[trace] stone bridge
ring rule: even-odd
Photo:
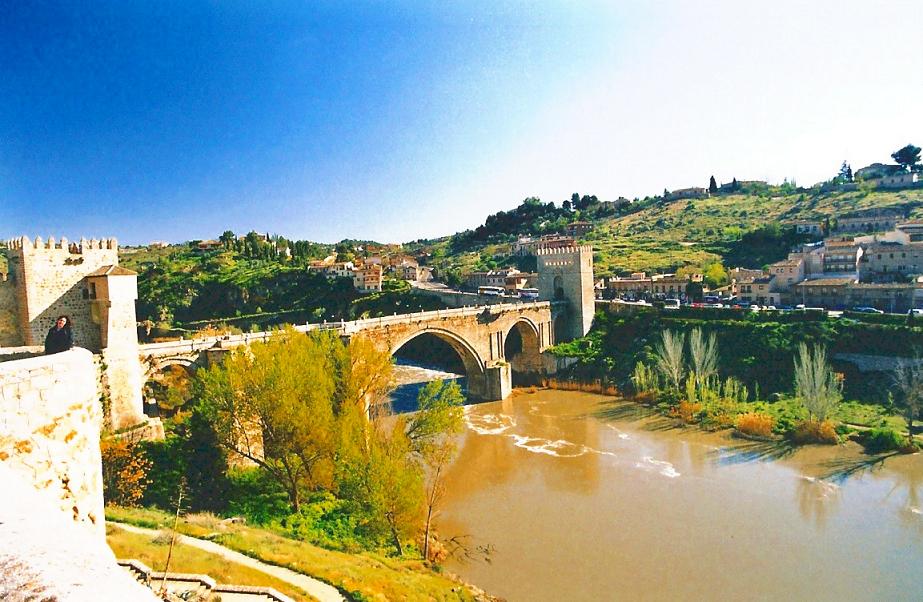
[[[562,320],[566,319],[567,303],[541,301],[529,303],[514,303],[421,312],[345,322],[301,325],[294,328],[302,332],[320,329],[333,330],[345,338],[360,336],[370,338],[379,350],[393,354],[411,340],[424,335],[430,335],[445,341],[457,354],[465,367],[470,397],[482,400],[500,400],[511,392],[513,372],[538,374],[544,369],[542,352],[555,343],[555,321],[560,333]],[[139,351],[149,377],[178,364],[191,371],[219,360],[221,356],[233,348],[270,339],[272,332],[253,333],[140,345]]]

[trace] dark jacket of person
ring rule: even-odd
[[[45,354],[53,354],[69,350],[73,345],[73,338],[71,329],[68,327],[58,329],[56,325],[49,330],[45,340]]]

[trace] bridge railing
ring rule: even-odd
[[[349,334],[370,328],[401,324],[407,324],[435,319],[470,316],[478,315],[487,309],[492,312],[543,308],[551,305],[546,300],[528,303],[512,303],[476,306],[441,310],[434,310],[363,319],[347,322],[341,322],[345,334]]]
[[[293,326],[295,330],[305,333],[314,330],[337,330],[346,336],[366,329],[401,324],[408,324],[436,319],[479,315],[486,310],[493,312],[549,308],[552,302],[545,301],[527,302],[509,303],[425,311],[349,321],[314,323]],[[262,331],[262,332],[227,335],[140,345],[139,349],[147,355],[161,356],[173,353],[185,353],[203,351],[218,346],[224,348],[235,347],[252,343],[269,341],[275,331]]]

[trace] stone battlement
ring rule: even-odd
[[[59,239],[24,236],[7,241],[0,253],[3,259],[0,277],[0,347],[41,346],[59,315],[70,317],[74,345],[104,355],[108,390],[112,400],[112,425],[117,428],[131,425],[142,419],[141,388],[141,371],[137,361],[137,340],[135,306],[137,296],[136,273],[118,267],[118,241],[114,238],[82,238],[74,243],[63,237]]]
[[[554,248],[539,248],[535,249],[534,254],[537,256],[558,255],[562,255],[584,253],[588,253],[592,254],[593,250],[592,245],[578,245],[573,246]]]
[[[58,241],[52,236],[45,241],[39,235],[33,240],[25,236],[7,240],[5,244],[7,249],[24,253],[31,251],[63,251],[73,254],[81,254],[87,251],[105,250],[118,251],[118,244],[116,238],[90,239],[83,238],[75,242],[69,242],[67,238],[63,237]]]

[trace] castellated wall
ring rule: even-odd
[[[44,242],[39,236],[33,241],[25,237],[10,242],[7,257],[10,263],[10,270],[15,276],[14,286],[18,309],[19,330],[22,334],[22,345],[42,345],[46,334],[60,313],[72,316],[75,345],[95,351],[101,349],[99,318],[92,315],[91,293],[84,282],[85,277],[102,266],[118,264],[118,246],[114,239],[82,241],[72,244],[65,239],[57,242],[52,238]],[[4,299],[0,293],[0,303]]]
[[[15,285],[15,273],[11,274],[3,270],[4,266],[0,265],[0,347],[17,347],[23,345],[23,339],[20,333],[20,327],[18,313],[18,308]]]
[[[100,442],[102,411],[99,395],[97,368],[91,353],[83,349],[75,348],[62,353],[0,363],[0,466],[16,473],[51,499],[59,512],[99,538],[104,538],[104,524]],[[16,492],[4,491],[3,497],[15,496]]]
[[[595,299],[593,265],[593,251],[590,245],[536,250],[540,297],[546,301],[558,298],[569,302],[570,323],[568,330],[568,339],[584,337],[591,328],[595,310]]]

